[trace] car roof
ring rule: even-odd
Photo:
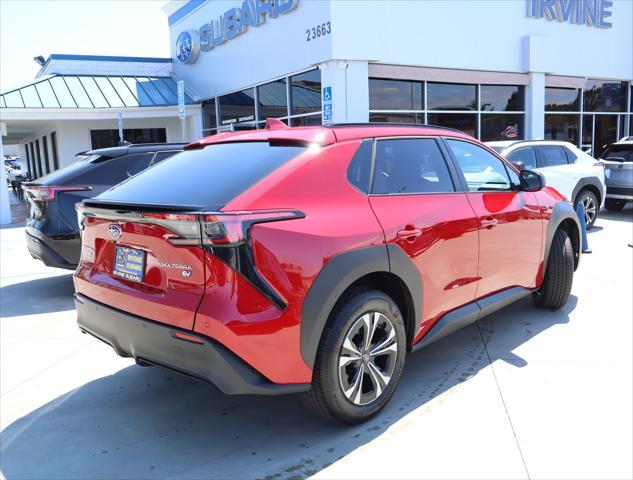
[[[233,142],[262,141],[280,141],[314,143],[324,146],[338,142],[373,137],[406,136],[446,136],[471,139],[474,138],[460,131],[448,128],[430,125],[379,123],[359,123],[337,124],[325,126],[289,127],[284,124],[280,125],[281,122],[276,121],[267,123],[267,128],[258,130],[252,130],[228,132],[224,132],[209,136],[186,146],[186,150],[202,148],[208,145]]]
[[[484,142],[490,146],[495,146],[502,147],[506,149],[522,146],[545,146],[549,145],[564,146],[568,147],[577,148],[574,144],[566,141],[554,140],[519,140],[509,142],[505,141],[489,142]]]
[[[117,157],[134,153],[140,153],[160,151],[165,151],[182,150],[186,144],[182,143],[147,143],[143,144],[136,144],[98,149],[90,150],[76,154],[79,155],[100,155],[110,157]]]

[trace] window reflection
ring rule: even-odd
[[[369,114],[369,121],[372,122],[403,123],[409,123],[424,124],[424,113],[384,113],[374,112]]]
[[[520,114],[482,114],[481,119],[481,141],[488,141],[516,140],[524,138],[523,124],[524,122],[524,115]]]
[[[427,108],[430,110],[477,110],[476,89],[476,85],[439,83],[427,83]]]
[[[524,108],[524,88],[520,86],[490,85],[481,85],[481,111],[522,111]]]
[[[584,111],[626,111],[626,82],[595,80],[588,80],[584,93]]]
[[[260,121],[270,117],[286,117],[288,114],[286,79],[281,79],[276,81],[265,84],[258,87],[259,117]]]
[[[580,103],[580,90],[576,89],[563,88],[545,87],[545,111],[578,111]]]
[[[476,114],[441,113],[436,113],[428,112],[428,124],[457,129],[474,137],[477,137],[477,118]]]
[[[249,122],[255,121],[255,110],[254,89],[251,88],[219,97],[220,121],[220,125],[229,125],[233,123]]]
[[[553,114],[545,114],[545,139],[550,140],[568,141],[576,145],[578,144],[579,124],[580,115]]]
[[[216,114],[215,99],[211,99],[202,102],[201,105],[202,110],[203,130],[213,129],[217,127],[217,119]]]
[[[369,79],[369,107],[373,110],[423,110],[422,83],[418,82],[396,80],[374,79]]]
[[[291,115],[315,112],[321,110],[321,75],[318,69],[291,77]]]

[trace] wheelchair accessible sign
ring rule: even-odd
[[[323,88],[323,124],[329,124],[333,123],[333,115],[332,111],[333,107],[332,96],[332,86],[328,86]]]

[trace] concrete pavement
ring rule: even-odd
[[[569,303],[559,312],[536,310],[528,298],[409,357],[399,389],[386,409],[369,423],[351,428],[328,424],[306,412],[297,397],[226,397],[205,385],[157,368],[142,368],[116,356],[109,347],[77,331],[72,299],[72,276],[66,271],[46,268],[27,254],[23,228],[0,229],[0,467],[3,478],[221,478],[242,479],[327,478],[632,478],[633,306],[633,248],[633,209],[616,214],[604,213],[588,237],[594,253],[583,257]]]

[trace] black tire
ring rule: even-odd
[[[578,204],[583,201],[585,207],[586,229],[588,230],[592,228],[597,220],[600,206],[596,195],[591,191],[587,189],[583,189],[577,196],[574,205],[574,209],[577,210]]]
[[[378,413],[388,402],[396,389],[403,369],[406,352],[406,336],[404,322],[397,304],[383,292],[376,290],[367,290],[355,294],[345,299],[334,309],[321,337],[313,371],[312,389],[302,395],[303,402],[311,411],[328,420],[351,425],[362,423]],[[380,392],[375,391],[376,398],[365,404],[357,404],[344,394],[342,376],[339,376],[339,360],[343,354],[342,346],[346,338],[368,312],[373,312],[384,316],[389,320],[389,332],[394,331],[397,350],[388,360],[390,369],[393,360],[393,370],[389,381]],[[383,323],[375,330],[376,334],[371,337],[367,351],[372,348],[372,339],[377,338],[376,344],[381,344],[381,328],[385,327],[383,333],[387,331],[387,324]],[[359,396],[363,393],[365,382],[371,387],[373,385],[369,365],[365,364],[368,372],[360,383]],[[361,337],[365,334],[362,326],[358,333]],[[368,358],[380,358],[363,355],[363,363]],[[358,377],[359,368],[353,376]],[[351,368],[356,368],[354,363]]]
[[[605,201],[605,207],[608,211],[612,212],[616,212],[620,211],[624,208],[626,204],[626,200],[607,198]]]
[[[573,282],[574,266],[574,254],[571,240],[565,230],[559,228],[555,233],[550,250],[545,277],[541,289],[533,294],[533,298],[536,305],[540,307],[555,310],[559,309],[566,304],[570,294]]]

